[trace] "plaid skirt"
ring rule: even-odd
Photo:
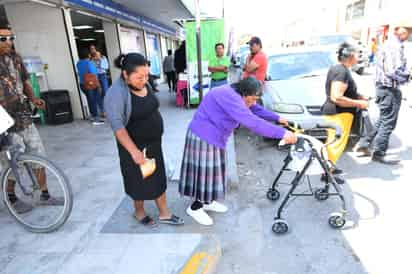
[[[226,151],[208,143],[202,140],[189,129],[187,132],[179,184],[179,192],[181,195],[190,197],[195,200],[205,203],[210,203],[215,200],[224,199],[226,191]]]

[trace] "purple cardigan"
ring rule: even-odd
[[[235,128],[241,125],[249,129],[256,134],[266,137],[279,139],[283,138],[286,130],[267,121],[272,121],[277,122],[279,118],[278,114],[266,110],[258,104],[248,108],[245,104],[241,96],[229,85],[224,85],[210,90],[202,101],[189,126],[193,133],[208,143],[224,149],[229,137]]]

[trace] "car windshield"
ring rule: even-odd
[[[270,80],[283,80],[313,76],[320,75],[322,71],[326,70],[335,63],[331,53],[327,52],[307,52],[303,53],[299,53],[276,55],[269,57],[269,71],[268,75]]]

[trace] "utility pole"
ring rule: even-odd
[[[198,73],[199,93],[199,104],[201,103],[203,96],[203,87],[202,66],[201,45],[201,33],[200,6],[200,0],[195,0],[195,10],[196,16],[195,14],[196,20],[196,39],[197,53]]]

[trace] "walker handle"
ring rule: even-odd
[[[301,125],[299,124],[295,121],[289,121],[288,119],[288,125],[284,127],[292,132],[296,133],[297,132],[301,132],[301,131],[303,132]]]
[[[297,141],[295,145],[295,148],[297,152],[303,152],[305,151],[304,146],[305,139],[302,137],[297,137]]]

